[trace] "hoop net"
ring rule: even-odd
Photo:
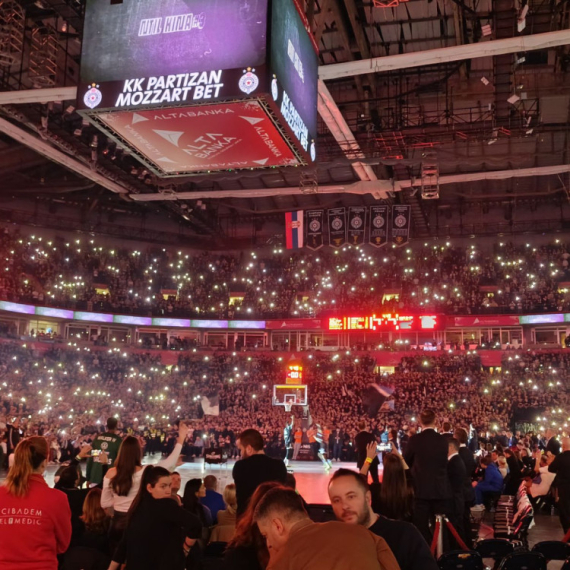
[[[285,403],[284,406],[286,412],[291,412],[292,407],[292,403]]]

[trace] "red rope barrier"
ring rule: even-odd
[[[569,542],[570,540],[570,529],[565,535],[562,540],[562,542]]]
[[[454,538],[457,542],[460,548],[464,550],[469,550],[469,549],[465,544],[449,520],[446,518],[445,520],[447,527],[452,534]]]
[[[430,549],[433,556],[435,557],[437,547],[437,543],[439,535],[440,530],[440,522],[436,520],[435,526],[434,533]]]

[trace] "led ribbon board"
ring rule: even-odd
[[[445,317],[441,315],[404,315],[389,313],[378,315],[374,314],[367,316],[333,317],[328,319],[328,331],[356,331],[360,330],[367,331],[385,332],[394,331],[416,331],[443,330],[445,323]]]
[[[316,157],[317,91],[318,60],[309,35],[292,0],[125,0],[117,5],[105,0],[87,0],[80,81],[77,106],[79,112],[121,146],[131,151],[149,170],[164,178],[198,173],[309,164]]]

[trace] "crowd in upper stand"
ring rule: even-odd
[[[190,427],[187,455],[201,455],[204,447],[221,446],[232,456],[236,453],[234,436],[244,429],[255,427],[264,436],[270,455],[281,455],[283,450],[283,427],[287,414],[283,408],[272,405],[273,385],[284,382],[286,362],[280,357],[268,354],[219,352],[205,354],[197,352],[181,353],[177,365],[163,366],[158,355],[126,352],[120,349],[99,350],[87,347],[50,347],[44,354],[34,353],[26,344],[0,343],[0,434],[5,440],[10,434],[3,431],[18,417],[23,431],[51,436],[55,461],[68,444],[97,431],[107,417],[116,417],[124,430],[146,437],[149,448],[161,449],[168,445],[169,435],[177,418],[186,421]],[[416,427],[419,411],[428,405],[437,412],[439,422],[448,421],[484,432],[508,430],[514,414],[524,414],[525,410],[539,410],[539,416],[524,420],[544,428],[551,427],[564,434],[570,421],[570,352],[506,352],[501,370],[484,369],[477,354],[453,353],[435,356],[404,357],[393,373],[378,374],[371,356],[347,352],[305,355],[305,376],[312,420],[324,426],[328,438],[338,429],[343,442],[335,459],[351,457],[359,419],[367,412],[361,398],[364,390],[371,382],[393,387],[393,409],[378,412],[371,422],[379,433],[394,428],[406,430]],[[219,415],[203,415],[203,399],[215,406],[215,397],[219,397]]]
[[[570,296],[565,295],[570,249],[561,239],[553,239],[549,245],[513,244],[499,241],[487,249],[474,245],[460,247],[450,243],[414,243],[408,247],[379,249],[347,246],[338,250],[328,248],[315,252],[306,251],[292,252],[278,248],[240,253],[191,253],[171,248],[153,247],[143,250],[101,246],[96,238],[46,238],[5,228],[0,235],[0,299],[83,310],[159,316],[221,318],[277,318],[320,315],[334,309],[366,310],[393,309],[437,311],[452,314],[563,311],[570,307]]]

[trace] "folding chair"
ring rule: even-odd
[[[439,558],[438,563],[440,570],[484,570],[484,565],[481,555],[475,551],[470,551],[456,550],[445,553]]]
[[[503,560],[499,566],[499,570],[547,570],[547,562],[545,557],[541,554],[537,552],[519,552],[510,554],[505,558]]]
[[[491,559],[495,561],[494,568],[497,568],[502,559],[514,551],[514,544],[505,539],[492,538],[494,539],[489,539],[483,540],[477,543],[474,548],[484,559]]]
[[[561,560],[563,561],[570,558],[570,544],[560,541],[541,541],[532,547],[532,552],[538,552],[544,555],[547,561],[556,560],[556,561]]]

